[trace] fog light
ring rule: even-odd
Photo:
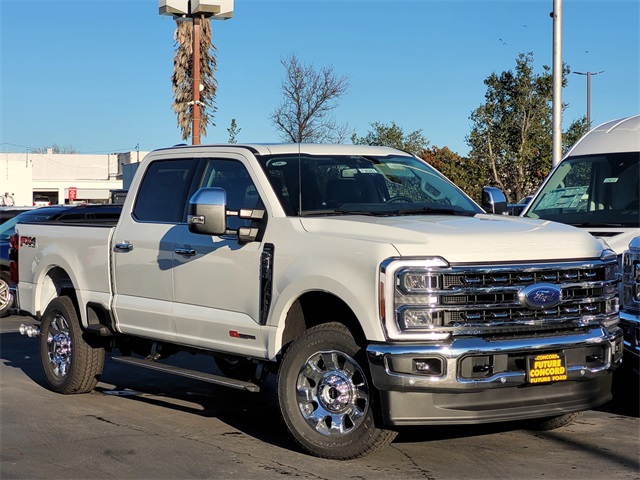
[[[427,358],[425,359],[414,359],[414,366],[415,370],[419,373],[424,374],[435,376],[442,376],[444,368],[442,360],[438,358]]]

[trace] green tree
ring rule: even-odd
[[[500,74],[492,73],[484,82],[487,87],[485,103],[472,112],[470,118],[473,122],[472,131],[466,139],[471,148],[470,161],[484,164],[476,171],[487,176],[476,181],[497,186],[502,189],[510,202],[514,202],[536,189],[548,173],[552,163],[552,116],[553,78],[548,66],[544,66],[541,74],[534,73],[532,53],[518,55],[515,71],[505,71]],[[563,87],[566,83],[566,79],[569,69],[565,65],[563,75]]]
[[[286,74],[281,86],[284,99],[271,116],[271,121],[279,132],[283,140],[299,143],[327,142],[332,143],[339,143],[345,140],[348,128],[347,124],[338,124],[333,114],[338,105],[337,100],[348,92],[349,86],[348,78],[344,76],[340,77],[333,72],[333,67],[325,67],[318,71],[311,65],[303,65],[294,53],[280,61],[285,68]]]
[[[174,99],[172,106],[173,111],[177,114],[177,122],[182,134],[182,139],[186,140],[192,133],[193,109],[193,21],[176,21],[174,61],[174,69],[172,77],[172,84]],[[201,29],[200,42],[200,132],[201,137],[206,135],[207,125],[211,124],[215,126],[212,119],[216,109],[214,102],[217,90],[217,81],[214,76],[216,69],[216,50],[212,42],[211,20],[206,18],[200,18]]]
[[[567,129],[563,134],[562,141],[562,146],[563,154],[567,152],[588,130],[587,120],[586,115],[582,117],[573,121]]]
[[[477,162],[472,162],[467,158],[460,155],[452,151],[447,147],[441,147],[433,146],[424,150],[422,154],[423,159],[447,177],[472,198],[478,202],[481,201],[482,184],[478,183],[478,178],[487,178],[487,172],[483,171],[484,165]]]
[[[356,133],[352,134],[351,140],[353,144],[360,145],[374,145],[392,147],[415,155],[420,156],[427,147],[429,143],[425,138],[421,130],[416,130],[405,135],[404,130],[394,122],[392,120],[391,124],[384,124],[380,122],[375,122],[371,124],[372,129],[363,137],[359,137]]]
[[[237,143],[237,136],[242,129],[237,126],[236,120],[234,117],[231,121],[230,127],[226,129],[228,130],[229,136],[228,143],[234,144]]]

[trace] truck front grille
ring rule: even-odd
[[[429,273],[432,288],[423,289],[419,294],[396,289],[395,304],[401,309],[427,310],[436,331],[448,331],[454,335],[543,330],[579,327],[598,323],[604,315],[610,315],[616,290],[617,271],[612,263],[596,262],[583,263],[573,262],[565,265],[531,264],[500,266],[456,266],[443,269],[432,269]],[[560,293],[559,300],[546,307],[538,305],[534,308],[520,297],[524,288],[538,285],[553,285]]]

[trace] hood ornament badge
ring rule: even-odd
[[[543,309],[552,308],[558,305],[562,299],[562,293],[560,288],[558,285],[547,283],[538,283],[522,288],[518,293],[519,302],[532,309],[540,310]]]

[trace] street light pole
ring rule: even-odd
[[[589,131],[591,128],[590,102],[591,93],[590,95],[591,87],[591,76],[599,74],[605,71],[593,72],[588,71],[586,72],[579,72],[575,71],[574,73],[580,75],[586,75],[587,79],[587,126]]]
[[[553,19],[553,87],[552,112],[552,131],[552,165],[554,167],[560,163],[562,152],[562,81],[563,77],[562,58],[562,0],[554,0],[551,15]]]

